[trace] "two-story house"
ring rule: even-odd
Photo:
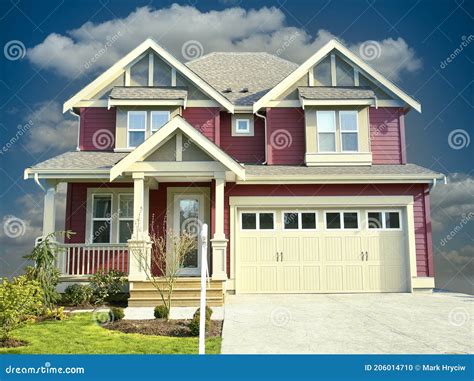
[[[331,40],[300,66],[269,53],[212,53],[183,64],[149,38],[67,101],[63,112],[71,112],[79,117],[78,146],[76,152],[67,152],[26,169],[25,178],[44,182],[47,186],[44,203],[44,235],[59,228],[77,232],[64,246],[61,268],[65,280],[79,280],[101,268],[122,270],[128,273],[131,294],[129,306],[155,306],[158,299],[147,286],[147,278],[140,261],[129,254],[131,245],[147,244],[151,230],[163,233],[167,226],[177,230],[199,230],[203,223],[210,225],[209,265],[213,283],[220,291],[209,296],[211,305],[222,304],[224,291],[240,293],[320,293],[409,292],[433,289],[434,282],[429,194],[431,188],[442,175],[407,162],[405,143],[405,116],[409,111],[422,112],[420,104],[335,39]],[[57,183],[67,183],[66,226],[55,227],[54,199]],[[200,273],[200,248],[189,255],[181,272],[188,288]],[[190,294],[181,300],[182,305],[195,304],[197,299]]]

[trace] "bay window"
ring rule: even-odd
[[[336,122],[335,111],[317,111],[317,120],[318,138],[319,152],[336,152]]]

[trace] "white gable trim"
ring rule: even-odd
[[[124,73],[129,76],[129,67],[130,63],[141,57],[150,48],[172,67],[173,67],[213,99],[230,112],[234,113],[234,108],[231,102],[229,101],[200,77],[165,50],[152,39],[147,39],[93,81],[64,103],[63,108],[63,113],[75,106],[81,101],[87,100],[87,98],[98,92],[116,78]]]
[[[243,166],[238,163],[216,145],[199,132],[179,115],[173,118],[159,130],[151,136],[114,166],[110,169],[110,180],[112,181],[129,169],[136,162],[142,161],[158,147],[162,143],[169,139],[173,133],[179,129],[203,150],[217,161],[221,163],[241,179],[245,181],[245,170]]]
[[[332,39],[288,76],[255,103],[252,110],[256,112],[261,108],[266,106],[277,97],[284,93],[288,89],[300,78],[311,69],[315,65],[327,56],[334,49],[351,61],[357,66],[359,71],[371,78],[382,85],[387,89],[414,109],[421,113],[421,104],[404,92],[392,82],[367,64],[355,54],[338,41],[334,39]]]

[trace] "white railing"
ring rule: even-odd
[[[94,274],[100,270],[108,271],[113,270],[121,271],[128,274],[129,264],[129,254],[127,244],[69,244],[57,243],[58,253],[57,265],[60,271],[62,276],[86,276]]]

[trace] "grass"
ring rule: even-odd
[[[70,316],[66,321],[46,321],[39,323],[29,324],[13,332],[15,338],[28,342],[27,346],[12,348],[0,348],[0,354],[198,354],[198,338],[181,338],[158,336],[149,336],[137,334],[127,334],[102,328],[92,318],[92,313],[78,313]],[[221,338],[211,338],[206,340],[206,353],[215,354],[220,354]]]

